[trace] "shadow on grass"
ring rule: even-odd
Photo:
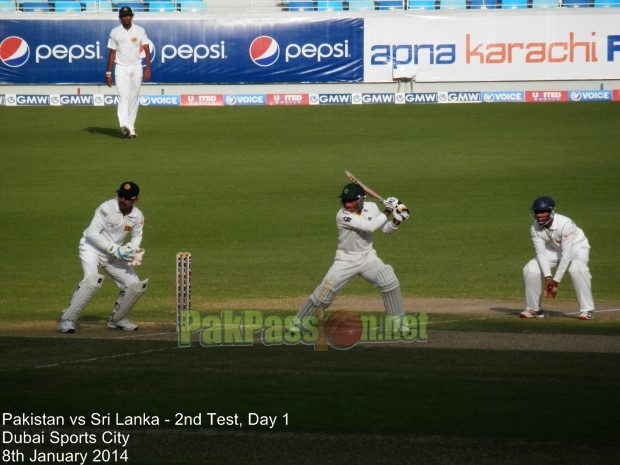
[[[116,138],[125,139],[121,134],[119,129],[115,128],[99,127],[88,127],[84,130],[92,134],[98,134]]]
[[[493,312],[505,315],[513,315],[518,316],[523,309],[517,309],[501,307],[493,307],[488,309]],[[571,318],[571,316],[564,313],[560,311],[553,311],[545,310],[545,315],[549,316],[558,317],[562,317]]]

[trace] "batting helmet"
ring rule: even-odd
[[[530,209],[533,217],[534,217],[540,226],[545,226],[550,223],[551,223],[555,214],[555,203],[553,199],[546,196],[542,196],[535,199]],[[545,216],[538,218],[537,214],[549,212],[549,216]]]
[[[343,200],[357,200],[365,197],[365,191],[359,185],[354,183],[350,183],[345,186],[344,187],[339,197]]]

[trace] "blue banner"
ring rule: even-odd
[[[144,27],[151,42],[152,84],[243,84],[363,82],[363,53],[364,23],[362,18],[290,18],[262,20],[252,16],[233,20],[229,18],[186,18],[163,21],[136,16],[135,23]],[[110,30],[118,24],[117,19],[38,19],[0,20],[0,84],[103,84],[108,56],[107,42]]]

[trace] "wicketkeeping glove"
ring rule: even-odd
[[[558,285],[558,283],[554,280],[552,278],[548,277],[547,279],[546,277],[545,288],[545,297],[548,298],[554,299],[556,296]]]
[[[142,258],[145,252],[145,250],[141,248],[140,248],[135,251],[133,258],[130,264],[133,267],[141,265],[142,261]]]
[[[108,248],[107,252],[119,259],[126,261],[131,261],[135,252],[135,249],[130,243],[125,245],[120,246],[116,244],[111,244]]]
[[[383,203],[387,210],[393,211],[398,205],[400,203],[398,199],[395,197],[390,197],[386,199],[385,199]]]

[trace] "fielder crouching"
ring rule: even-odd
[[[373,246],[373,235],[376,230],[388,235],[393,234],[399,227],[401,223],[409,218],[409,209],[395,197],[390,197],[383,202],[385,207],[382,212],[375,203],[365,202],[366,194],[363,188],[353,183],[345,185],[340,195],[341,207],[336,216],[336,222],[338,229],[338,246],[334,262],[321,283],[301,306],[296,315],[300,322],[314,313],[315,308],[328,309],[341,289],[354,277],[358,275],[380,290],[386,313],[392,318],[395,327],[400,329],[402,335],[407,335],[410,331],[407,321],[399,281],[392,267],[384,263],[378,256]],[[293,333],[298,333],[304,329],[303,325],[292,324],[287,328]],[[392,221],[388,220],[392,215]]]
[[[79,255],[85,276],[75,290],[70,303],[61,316],[59,331],[63,333],[72,333],[76,331],[75,324],[81,314],[103,283],[104,277],[98,270],[100,266],[111,277],[121,290],[107,323],[108,328],[132,331],[137,330],[138,326],[127,319],[128,313],[147,289],[148,279],[140,281],[135,271],[135,267],[141,264],[144,251],[140,246],[142,240],[144,217],[142,213],[134,204],[138,201],[139,189],[138,185],[132,182],[123,182],[117,192],[117,198],[106,201],[98,207],[89,227],[85,230],[79,244]],[[124,239],[129,232],[132,240],[123,246]]]
[[[556,212],[556,203],[551,197],[542,196],[535,199],[530,210],[533,219],[530,229],[531,239],[537,256],[530,260],[523,269],[523,275],[525,287],[526,309],[520,313],[520,318],[545,318],[545,313],[542,304],[542,277],[545,281],[544,294],[547,298],[555,298],[560,282],[567,271],[570,276],[580,309],[579,320],[592,320],[595,308],[592,293],[592,277],[588,265],[589,261],[590,245],[585,233],[569,218]],[[555,267],[555,275],[551,272]]]

